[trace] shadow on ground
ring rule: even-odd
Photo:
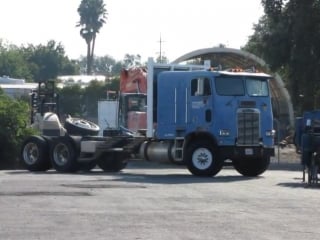
[[[297,163],[271,163],[268,169],[269,170],[279,170],[284,171],[282,170],[287,171],[301,171],[302,173],[303,166],[301,164]]]
[[[102,178],[90,180],[85,180],[82,182],[118,182],[137,183],[160,184],[184,184],[207,183],[224,183],[240,181],[250,181],[259,179],[264,178],[263,176],[253,177],[245,177],[241,175],[224,175],[223,170],[220,173],[213,177],[200,177],[194,176],[186,171],[186,173],[147,173],[135,173],[123,171],[116,173],[107,173],[102,171],[96,170],[91,172],[83,173],[85,172],[71,173],[60,173],[55,171],[39,172],[32,172],[21,170],[23,171],[10,171],[6,174],[22,174],[45,175],[70,175],[93,176],[108,176],[113,177],[112,179],[108,178]],[[101,185],[100,187],[102,188],[106,187]],[[77,187],[81,187],[79,184]]]
[[[320,184],[314,184],[310,185],[307,183],[302,181],[302,178],[301,181],[297,182],[288,182],[278,183],[277,185],[279,186],[291,188],[301,188],[308,189],[319,190],[320,188]]]

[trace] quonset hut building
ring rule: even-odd
[[[206,60],[210,60],[211,64],[211,67],[218,67],[222,69],[237,68],[246,69],[250,69],[254,68],[258,71],[267,73],[273,77],[270,82],[271,92],[272,96],[273,112],[275,121],[274,122],[274,127],[277,132],[277,139],[282,140],[288,133],[288,127],[294,127],[294,115],[293,108],[290,96],[280,76],[276,73],[271,71],[265,61],[254,55],[245,51],[231,48],[225,48],[215,47],[213,48],[206,48],[193,51],[186,54],[176,59],[173,63],[180,63],[187,62],[202,63]]]

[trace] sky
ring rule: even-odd
[[[108,14],[108,18],[97,37],[96,42],[95,55],[100,56],[108,55],[118,60],[122,60],[126,54],[140,54],[143,60],[152,57],[156,58],[160,51],[160,35],[161,37],[161,53],[172,61],[185,54],[198,49],[214,47],[223,44],[230,48],[239,48],[245,45],[249,36],[253,34],[253,24],[258,23],[259,18],[263,15],[263,9],[260,0],[159,0],[104,0]],[[71,59],[76,59],[86,55],[86,43],[79,33],[81,28],[75,27],[80,18],[77,10],[82,0],[0,0],[0,38],[5,42],[19,46],[29,44],[46,44],[50,39],[61,43],[64,47],[67,55]]]

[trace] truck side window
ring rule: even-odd
[[[198,77],[200,78],[192,79],[191,84],[191,96],[206,96],[211,95],[211,92],[210,81],[208,78]]]
[[[211,91],[210,82],[208,78],[206,78],[205,77],[204,82],[203,91],[204,89],[203,93],[205,93],[202,95],[207,96],[211,95]]]
[[[197,91],[197,79],[192,79],[191,82],[191,96],[195,96]]]

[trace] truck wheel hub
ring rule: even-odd
[[[198,148],[200,149],[195,150],[192,157],[192,161],[194,165],[197,169],[199,169],[203,170],[208,168],[212,164],[212,160],[213,161],[211,152],[207,149],[205,148]]]
[[[56,151],[54,153],[54,159],[56,163],[57,164],[61,166],[65,165],[68,161],[69,156],[69,152],[66,146],[62,144],[58,144],[56,147]]]
[[[26,163],[30,164],[30,165],[35,163],[37,160],[39,156],[39,153],[37,145],[33,143],[30,143],[26,145],[24,151],[24,158]]]

